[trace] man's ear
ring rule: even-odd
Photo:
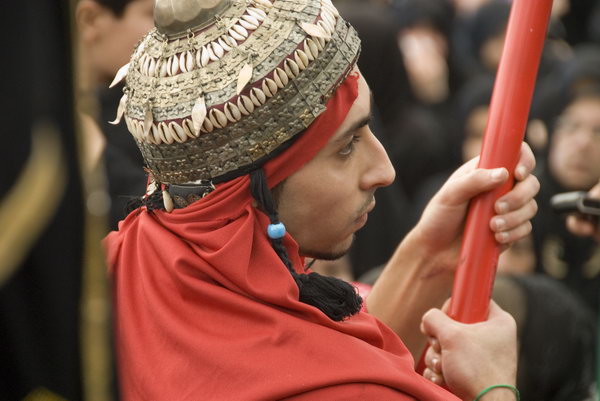
[[[88,44],[95,42],[103,33],[103,32],[106,27],[107,18],[109,18],[111,12],[100,4],[93,0],[79,0],[75,13],[75,18],[79,35],[83,43]]]

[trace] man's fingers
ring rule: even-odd
[[[441,359],[441,355],[437,352],[430,346],[427,350],[425,357],[425,364],[429,369],[438,374],[442,374]]]
[[[540,189],[540,184],[538,178],[532,175],[528,175],[524,181],[518,182],[512,190],[497,200],[495,204],[495,211],[499,214],[504,214],[517,209],[528,203],[532,199],[533,199]]]
[[[443,385],[444,384],[444,380],[443,375],[437,373],[428,368],[426,368],[423,373],[423,376],[434,383],[439,385]]]
[[[536,161],[533,152],[527,143],[522,143],[520,155],[520,158],[515,169],[514,175],[517,181],[521,181],[528,177],[528,176],[534,169],[536,165]]]
[[[439,193],[441,203],[451,206],[456,206],[464,204],[475,196],[493,189],[499,186],[508,179],[508,173],[505,168],[489,169],[480,169],[478,168],[461,175],[455,175],[447,182]]]
[[[532,225],[530,221],[526,221],[526,222],[511,230],[507,231],[498,232],[493,235],[498,243],[503,244],[513,243],[521,239],[526,237],[530,234],[532,229]]]
[[[495,233],[512,230],[532,219],[535,215],[538,209],[537,203],[533,198],[529,202],[522,207],[514,211],[492,218],[490,222],[490,227]]]

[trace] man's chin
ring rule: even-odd
[[[314,259],[331,261],[339,259],[346,255],[349,251],[356,235],[353,234],[350,239],[348,244],[340,245],[336,246],[340,249],[330,249],[324,250],[306,249],[301,247],[300,252],[303,256]]]

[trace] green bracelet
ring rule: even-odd
[[[474,401],[478,401],[486,394],[492,390],[498,388],[506,388],[510,389],[514,392],[517,401],[520,401],[520,394],[518,390],[515,386],[503,384],[499,384],[497,385],[493,385],[486,388],[478,394],[474,400]]]

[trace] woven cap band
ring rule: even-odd
[[[159,182],[179,184],[213,179],[239,171],[259,160],[263,161],[283,144],[305,130],[325,108],[325,104],[356,63],[360,49],[360,42],[354,29],[340,17],[330,0],[228,0],[229,6],[218,14],[209,16],[209,21],[195,19],[183,37],[184,26],[176,23],[171,36],[154,28],[138,45],[129,64],[120,70],[113,84],[127,76],[127,83],[115,123],[124,116],[129,130],[134,137],[154,178]]]

